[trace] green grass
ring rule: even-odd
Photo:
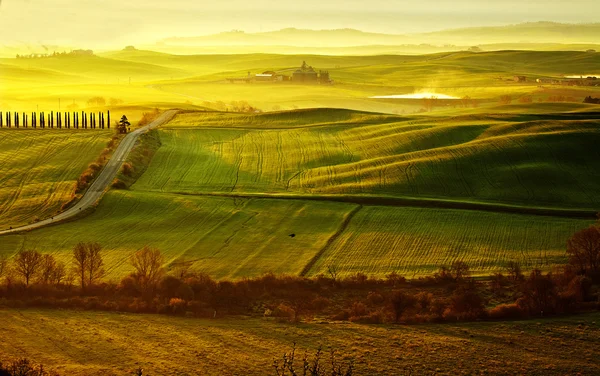
[[[414,118],[336,110],[304,110],[294,112],[247,115],[216,113],[189,113],[180,115],[159,132],[163,144],[145,173],[132,188],[136,190],[195,193],[218,192],[262,192],[318,194],[368,194],[492,202],[527,206],[599,209],[600,202],[596,192],[600,191],[600,170],[595,161],[600,156],[597,146],[600,142],[600,121],[565,116],[486,115],[454,117]]]
[[[395,270],[407,277],[428,275],[441,266],[460,260],[468,261],[475,275],[486,275],[503,269],[508,261],[521,261],[525,269],[537,267],[547,269],[566,260],[564,249],[567,237],[578,229],[587,227],[592,221],[470,211],[408,208],[362,207],[345,228],[341,223],[358,205],[317,201],[204,197],[133,191],[111,191],[102,200],[94,213],[82,219],[17,235],[3,236],[0,245],[0,254],[10,255],[21,249],[33,249],[54,254],[60,260],[70,263],[74,245],[81,241],[97,241],[104,247],[104,256],[109,279],[117,280],[132,271],[127,260],[131,253],[147,244],[163,251],[169,269],[181,262],[192,262],[194,270],[205,272],[216,278],[238,278],[261,275],[267,272],[298,275],[320,251],[325,251],[306,275],[312,276],[326,272],[328,265],[336,265],[344,276],[358,271],[381,277]],[[339,231],[340,235],[329,247],[327,242]]]
[[[143,111],[172,108],[195,110],[221,105],[216,102],[247,101],[263,110],[317,108],[308,110],[276,111],[263,114],[185,113],[158,131],[162,144],[144,174],[125,192],[110,192],[100,203],[96,212],[81,220],[0,239],[0,253],[11,255],[24,247],[53,252],[66,261],[76,241],[98,241],[105,247],[111,279],[127,274],[126,255],[147,244],[162,249],[171,264],[186,259],[197,260],[195,267],[219,278],[236,278],[271,271],[298,274],[318,252],[325,251],[308,274],[318,273],[330,259],[343,265],[345,274],[361,269],[380,276],[392,270],[421,274],[456,259],[469,259],[478,274],[494,272],[510,259],[522,260],[532,267],[543,251],[546,268],[559,260],[569,233],[590,223],[586,221],[485,213],[365,207],[351,220],[345,232],[339,226],[356,205],[339,203],[197,197],[208,194],[241,194],[346,195],[447,200],[534,207],[599,209],[600,170],[597,165],[600,131],[597,116],[584,114],[599,107],[580,103],[540,103],[552,95],[565,95],[579,102],[587,95],[600,96],[599,87],[563,87],[511,82],[512,75],[558,78],[566,74],[592,73],[599,65],[599,53],[508,51],[472,54],[463,52],[412,56],[335,56],[262,54],[181,56],[142,51],[105,53],[101,57],[32,59],[0,59],[1,111],[56,110],[58,105],[86,108],[89,97],[102,96],[110,109],[115,119],[125,113],[135,126]],[[0,227],[25,223],[54,211],[75,178],[101,150],[100,144],[83,150],[80,142],[72,139],[44,140],[55,157],[27,153],[20,139],[21,132],[8,131],[0,143],[0,158],[14,159],[4,145],[18,143],[19,176],[11,163],[2,165],[0,179],[32,182],[22,194],[16,182],[0,186],[0,201],[21,194],[20,204],[0,204]],[[333,86],[281,84],[228,84],[225,79],[269,70],[295,68],[304,60],[318,69],[329,69],[335,82]],[[412,114],[424,106],[421,100],[369,99],[374,95],[413,93],[420,90],[479,99],[479,107],[464,109],[449,101],[427,114]],[[498,106],[499,96],[512,95],[515,104]],[[534,242],[532,231],[549,231],[553,234]],[[517,104],[518,97],[532,95],[534,104]],[[457,252],[446,245],[459,243],[466,239]],[[424,239],[428,227],[436,228],[430,239]],[[286,235],[304,231],[304,236],[291,239]],[[87,158],[73,158],[78,149]],[[68,141],[67,153],[57,151]],[[403,239],[403,228],[413,228]],[[338,233],[330,247],[323,248]]]
[[[0,215],[0,229],[27,224],[36,218],[43,219],[56,213],[62,205],[70,200],[73,193],[76,180],[90,162],[95,160],[109,141],[112,133],[98,130],[86,131],[36,129],[0,129],[0,136]]]
[[[91,215],[79,220],[18,235],[3,236],[0,246],[0,254],[10,255],[19,249],[36,249],[41,252],[49,252],[66,262],[70,262],[74,245],[81,241],[98,241],[103,247],[108,278],[119,279],[131,271],[127,261],[130,254],[146,245],[159,248],[164,254],[169,267],[179,262],[193,261],[196,270],[206,272],[217,278],[235,278],[260,275],[267,272],[298,274],[309,260],[323,247],[327,240],[337,229],[344,214],[352,209],[352,205],[338,203],[218,198],[211,198],[139,192],[112,191],[103,198],[96,211]],[[292,233],[296,234],[295,238],[288,237]]]
[[[567,239],[576,231],[589,225],[591,221],[521,215],[417,208],[390,208],[374,206],[365,206],[355,215],[343,233],[329,246],[309,272],[308,276],[315,276],[321,273],[326,274],[329,266],[335,266],[346,275],[359,272],[371,275],[383,276],[394,271],[407,277],[431,275],[443,265],[449,265],[456,261],[464,261],[469,265],[474,275],[489,275],[501,270],[510,261],[517,261],[526,269],[540,268],[548,269],[555,265],[565,264],[566,259],[565,248]]]
[[[0,310],[0,358],[25,356],[65,375],[83,375],[130,374],[139,366],[150,375],[178,375],[197,374],[200,369],[203,375],[243,374],[248,375],[267,375],[273,373],[272,362],[290,350],[293,342],[297,343],[299,361],[307,350],[311,356],[321,344],[326,352],[333,346],[342,362],[354,361],[356,375],[428,374],[503,374],[508,371],[531,375],[599,374],[600,370],[597,349],[600,344],[599,314],[593,313],[575,317],[498,323],[435,324],[414,326],[366,325],[332,322],[325,326],[317,321],[295,325],[277,323],[271,320],[237,318],[213,320],[163,316],[55,310],[8,310]]]

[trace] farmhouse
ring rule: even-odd
[[[292,78],[292,82],[305,83],[321,83],[323,84],[332,82],[330,80],[329,71],[321,71],[320,70],[318,74],[313,67],[307,65],[305,61],[304,61],[301,67],[294,72]]]

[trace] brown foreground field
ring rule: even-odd
[[[527,321],[414,325],[365,325],[349,323],[313,321],[299,324],[279,323],[270,319],[236,318],[210,320],[152,315],[50,310],[30,310],[0,309],[0,359],[25,356],[65,375],[129,375],[136,367],[142,367],[145,375],[273,375],[273,359],[279,359],[296,341],[301,357],[307,350],[311,356],[320,344],[326,352],[333,346],[342,361],[354,359],[355,375],[451,375],[509,374],[546,375],[600,375],[600,312],[570,317]]]

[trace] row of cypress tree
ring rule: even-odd
[[[83,111],[79,114],[78,112],[57,112],[51,111],[50,113],[40,112],[41,113],[32,112],[30,117],[27,113],[11,112],[4,112],[0,111],[0,127],[17,128],[30,126],[33,128],[44,128],[89,129],[110,129],[110,111],[107,111],[106,118],[104,112],[92,113],[87,113]]]

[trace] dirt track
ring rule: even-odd
[[[75,205],[65,211],[50,218],[31,224],[7,230],[0,231],[0,235],[2,235],[35,229],[66,220],[76,216],[84,210],[95,204],[102,196],[114,179],[125,160],[135,144],[138,137],[143,133],[166,123],[172,119],[178,111],[176,110],[168,110],[147,126],[138,129],[128,134],[121,142],[103,169],[83,196]]]

